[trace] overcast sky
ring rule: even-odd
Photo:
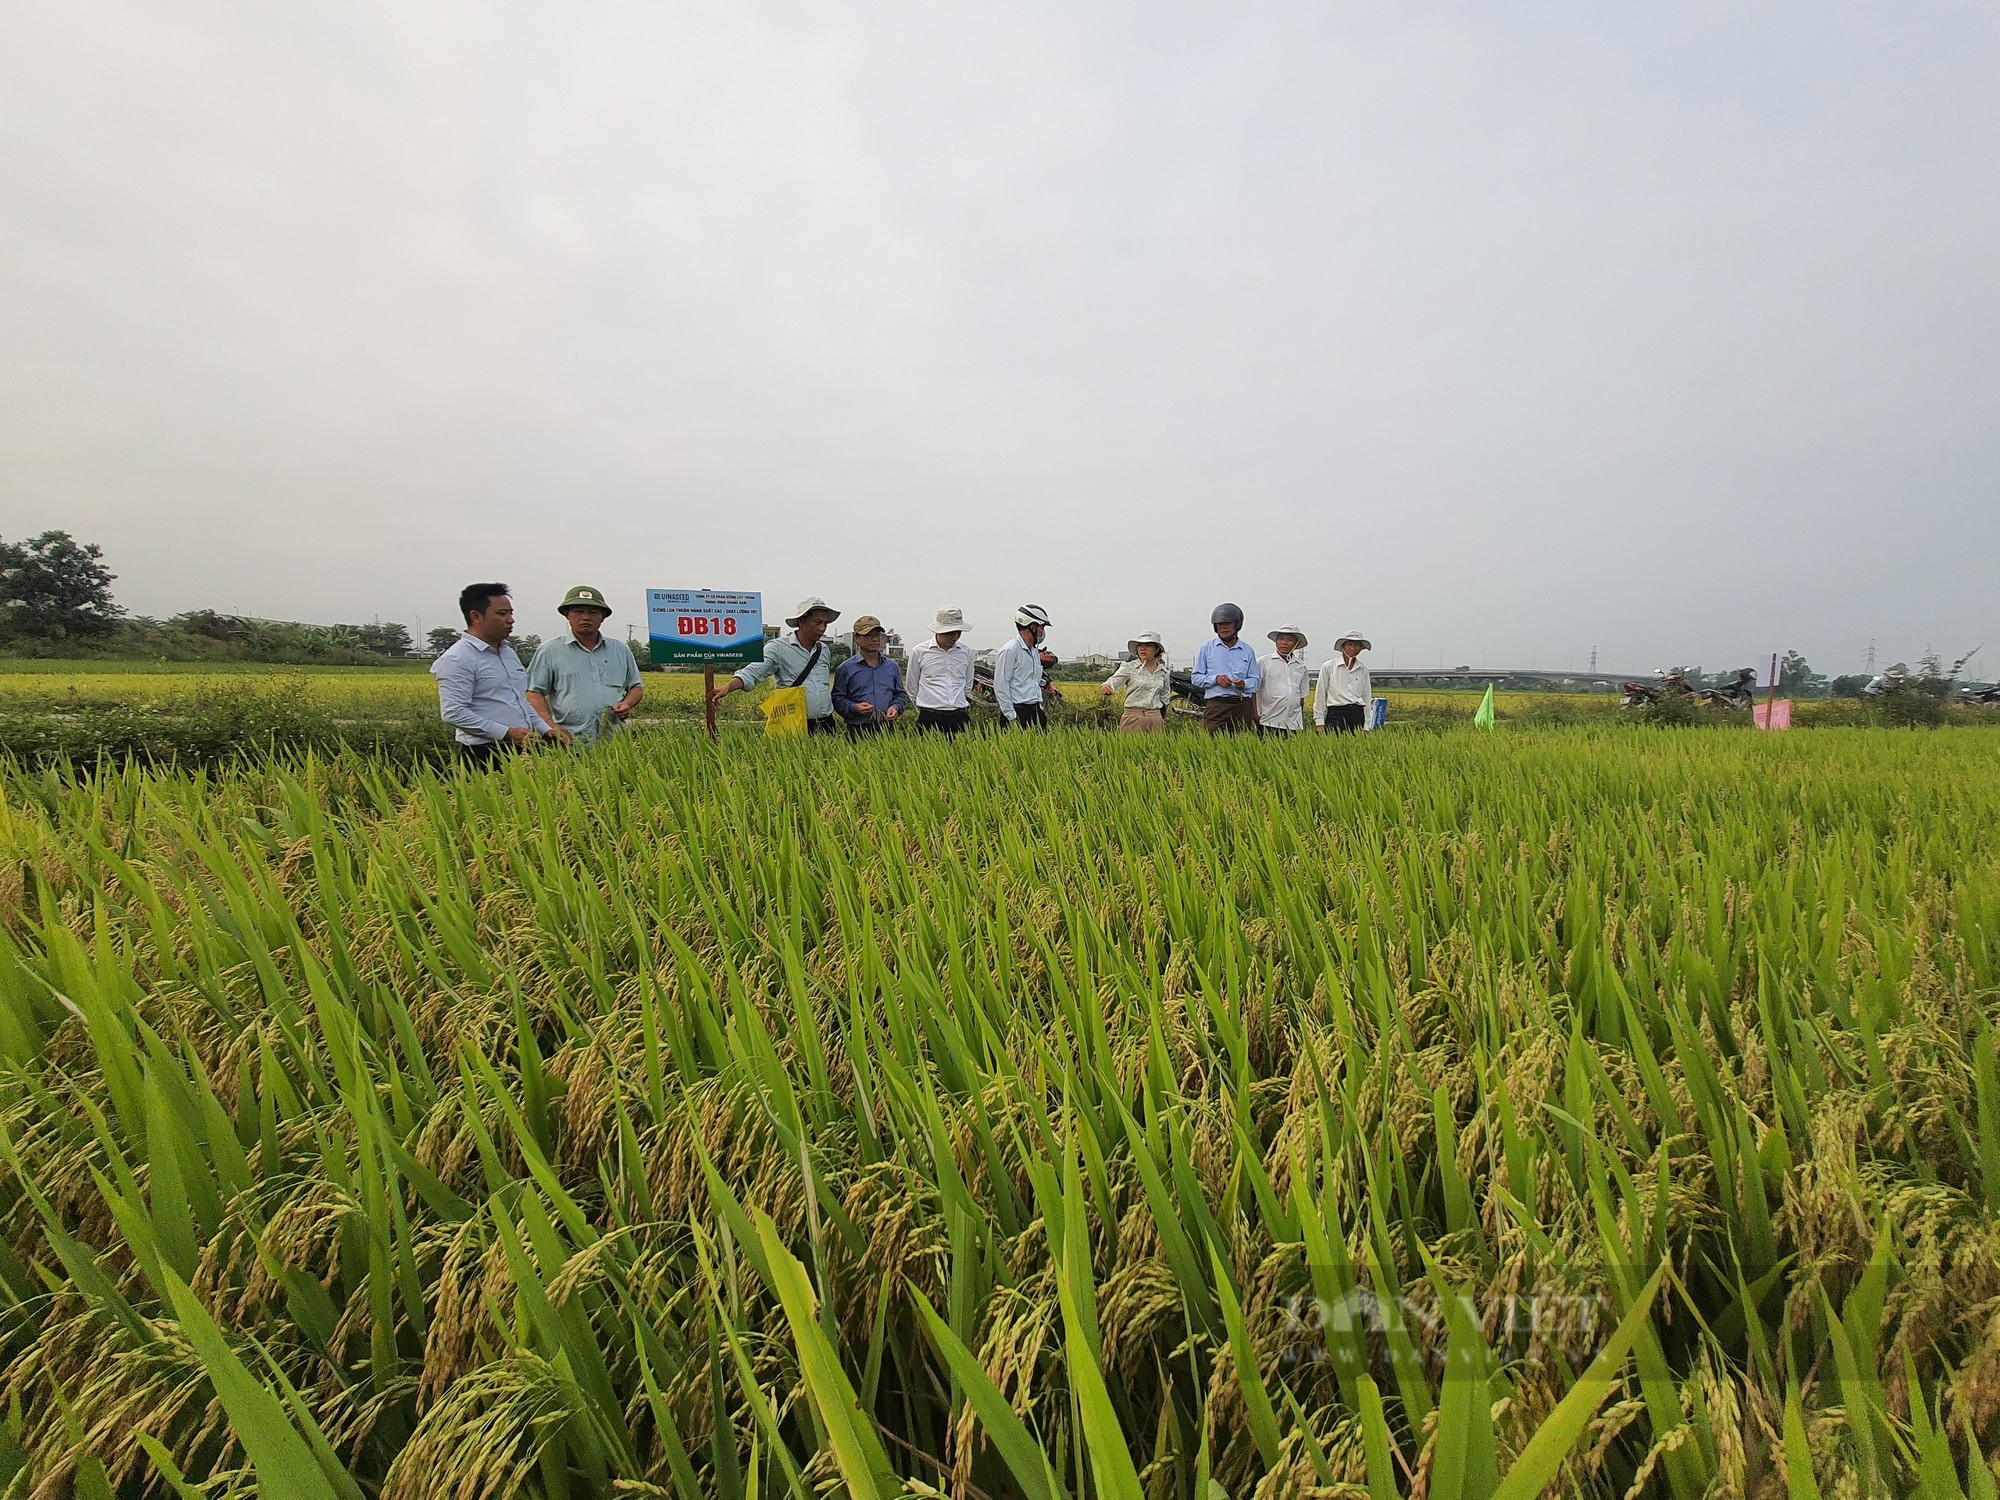
[[[561,628],[552,606],[572,582],[602,587],[631,622],[648,586],[762,589],[772,618],[808,591],[912,633],[952,603],[995,645],[1022,600],[1045,604],[1065,655],[1157,628],[1182,660],[1224,597],[1246,607],[1251,637],[1297,622],[1323,647],[1349,626],[1372,636],[1376,664],[1572,665],[1738,664],[1795,645],[1824,670],[1857,670],[1871,636],[1891,659],[2000,642],[2000,9],[1989,3],[1084,3],[554,3],[379,0],[0,0],[0,536],[60,527],[104,544],[126,606],[151,615],[209,606],[277,618],[453,623],[455,590],[477,577],[513,583],[525,632]]]

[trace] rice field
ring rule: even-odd
[[[111,710],[172,711],[245,694],[293,696],[329,711],[352,716],[435,714],[437,689],[423,662],[383,667],[301,667],[281,665],[125,662],[83,665],[73,662],[12,661],[0,665],[0,714],[72,714]],[[684,718],[699,715],[703,680],[697,672],[647,673],[647,695],[637,711],[640,718]],[[1387,690],[1392,717],[1450,715],[1469,719],[1479,700],[1476,692]],[[1600,695],[1498,693],[1497,708],[1503,717],[1556,707],[1583,716],[1610,715],[1618,700]],[[1095,681],[1059,683],[1066,703],[1081,711],[1094,711],[1101,702]],[[721,711],[728,718],[756,719],[752,699],[740,695],[725,701]]]
[[[1276,742],[1087,734],[868,744],[708,743],[677,727],[467,780],[344,754],[170,776],[134,768],[6,773],[0,844],[0,1495],[774,1499],[1132,1500],[1369,1497],[1992,1495],[2000,1425],[2000,789],[1989,735],[1837,729],[1779,736],[1621,728]]]

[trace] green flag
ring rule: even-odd
[[[1489,684],[1486,689],[1482,700],[1473,720],[1474,726],[1489,729],[1494,728],[1495,719],[1494,688]]]

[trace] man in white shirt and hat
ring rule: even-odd
[[[745,665],[714,691],[713,701],[717,703],[731,693],[750,690],[767,678],[774,678],[780,688],[803,687],[809,734],[838,734],[842,726],[833,707],[830,658],[824,639],[827,628],[841,614],[815,595],[800,601],[793,614],[784,621],[793,631],[765,643],[763,660]]]
[[[1015,618],[1015,636],[996,653],[993,669],[994,695],[1006,725],[1025,728],[1047,728],[1042,677],[1041,644],[1052,621],[1041,605],[1022,605]]]
[[[1366,729],[1372,704],[1372,685],[1368,669],[1359,663],[1359,653],[1371,648],[1371,643],[1358,632],[1349,631],[1334,642],[1339,656],[1328,661],[1321,668],[1316,689],[1315,714],[1322,732],[1351,733]]]
[[[961,639],[967,626],[960,608],[940,608],[934,620],[934,641],[917,644],[909,650],[905,688],[918,714],[918,729],[955,735],[967,727],[974,670],[974,653]]]
[[[1301,732],[1304,726],[1303,701],[1311,675],[1302,653],[1308,639],[1300,626],[1286,624],[1268,633],[1276,649],[1261,659],[1256,701],[1259,734],[1263,736]]]

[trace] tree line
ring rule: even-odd
[[[64,656],[141,656],[311,664],[363,664],[410,657],[416,647],[409,628],[396,622],[318,624],[260,619],[211,609],[195,609],[163,619],[132,615],[116,602],[112,586],[116,580],[96,543],[81,543],[64,530],[51,530],[21,541],[0,540],[0,650],[19,655]],[[455,627],[440,627],[427,632],[428,651],[440,651],[459,636]],[[524,636],[515,647],[530,654],[538,639]]]
[[[325,625],[257,619],[214,610],[193,610],[161,620],[131,615],[115,602],[111,588],[116,579],[105,563],[100,545],[76,541],[66,530],[50,530],[20,542],[0,541],[0,649],[14,654],[140,656],[314,664],[359,664],[411,657],[416,647],[408,627],[396,622]],[[1872,678],[1864,673],[1829,677],[1813,670],[1803,654],[1787,650],[1779,665],[1778,693],[1788,698],[1859,697]],[[1928,651],[1913,668],[1897,663],[1910,688],[1937,697],[1949,697],[1965,661],[1947,670],[1936,651]],[[461,632],[452,625],[427,630],[424,650],[433,655],[449,647]],[[1734,676],[1690,667],[1683,673],[1695,687],[1711,685]],[[539,635],[524,635],[510,642],[526,662],[540,643]],[[1095,677],[1096,672],[1071,665],[1057,669],[1058,677]]]

